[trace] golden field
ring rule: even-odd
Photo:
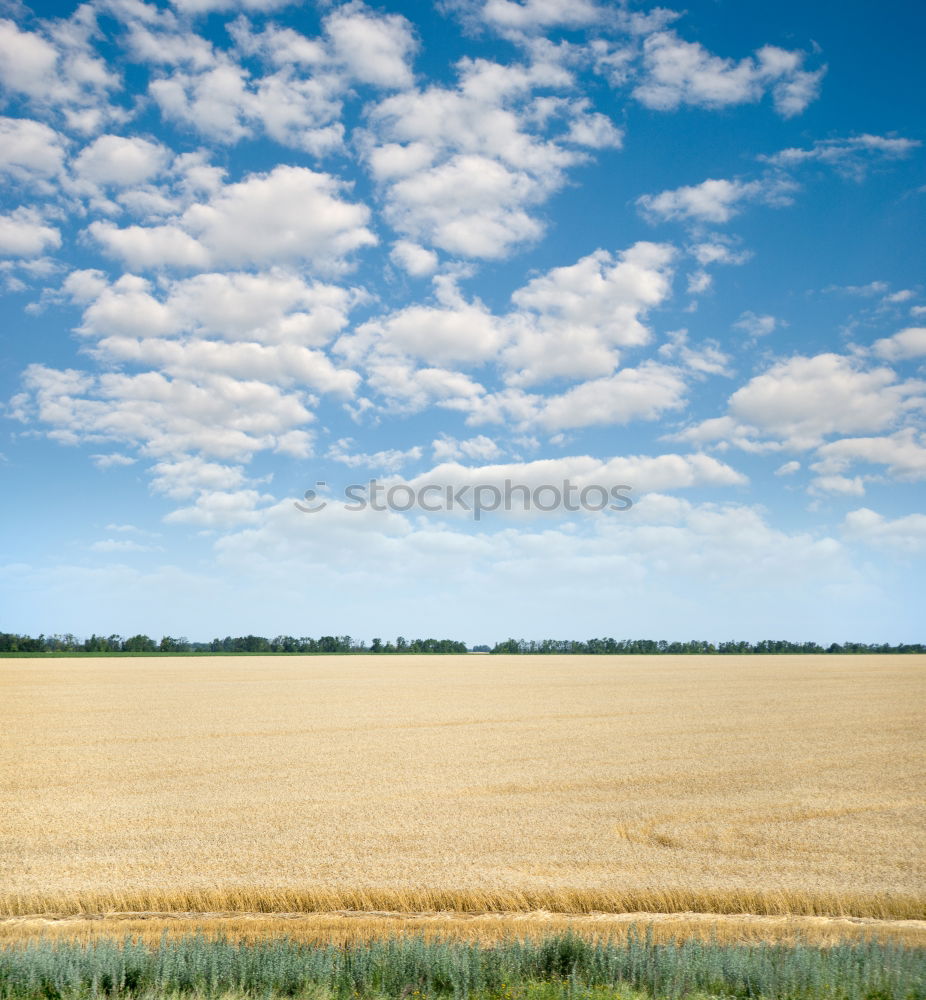
[[[923,840],[922,736],[926,729],[926,656],[560,657],[447,656],[231,657],[0,659],[0,729],[4,745],[0,799],[0,914],[13,915],[121,911],[291,914],[352,910],[422,913],[430,911],[530,911],[537,921],[599,911],[922,918],[926,909]]]

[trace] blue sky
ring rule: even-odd
[[[479,643],[517,635],[920,641],[926,526],[924,155],[919,80],[923,16],[912,4],[695,2],[681,9],[577,0],[449,0],[445,3],[287,3],[283,0],[110,0],[28,6],[8,0],[0,6],[2,374],[3,549],[0,558],[2,630],[163,634],[442,635]],[[346,511],[344,489],[376,479],[387,486],[630,485],[630,511],[500,510],[475,521],[462,511]],[[323,511],[303,514],[293,503],[316,484]]]

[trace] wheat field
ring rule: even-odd
[[[158,912],[281,914],[351,910],[420,913],[432,911],[481,912],[782,914],[914,919],[925,917],[922,775],[926,656],[651,657],[315,656],[0,659],[0,729],[4,746],[0,777],[0,915]]]

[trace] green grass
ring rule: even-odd
[[[650,937],[631,934],[626,944],[595,943],[569,935],[538,941],[509,942],[498,946],[399,938],[343,947],[310,947],[279,938],[251,946],[201,938],[164,939],[155,949],[128,941],[86,944],[39,941],[0,949],[0,997],[4,1000],[75,1000],[94,997],[176,998],[180,1000],[297,997],[307,1000],[351,1000],[365,998],[484,1000],[628,1000],[712,997],[781,1000],[924,1000],[926,996],[926,950],[874,943],[841,945],[828,948],[774,945],[736,946],[693,941],[657,945]]]

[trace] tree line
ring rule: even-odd
[[[463,642],[451,639],[419,638],[410,640],[400,636],[393,641],[374,638],[370,643],[345,636],[298,637],[279,635],[274,638],[253,635],[219,638],[206,642],[191,641],[185,637],[162,636],[158,641],[142,633],[125,638],[116,634],[106,636],[93,634],[83,640],[71,634],[40,635],[36,637],[11,633],[0,633],[0,653],[130,653],[145,654],[168,653],[208,654],[253,653],[271,654],[280,653],[306,654],[327,653],[408,654],[463,654],[471,651],[498,654],[711,655],[831,654],[893,654],[926,653],[926,645],[846,642],[824,646],[814,642],[795,642],[787,640],[735,641],[712,642],[705,640],[673,641],[644,639],[528,640],[510,638],[493,646],[475,645],[470,648]]]
[[[705,640],[675,641],[640,639],[635,640],[607,638],[580,640],[519,640],[511,638],[495,645],[490,652],[494,654],[546,654],[675,655],[746,654],[767,655],[776,654],[893,654],[926,653],[926,644],[904,644],[844,642],[823,646],[815,642],[793,642],[788,640],[726,641],[715,644]]]
[[[217,638],[209,642],[193,642],[184,637],[163,636],[159,641],[142,634],[125,638],[116,634],[105,636],[94,634],[83,640],[71,634],[32,637],[10,633],[0,633],[0,653],[186,653],[206,654],[215,653],[371,653],[375,654],[468,653],[466,643],[450,639],[409,639],[399,636],[394,642],[375,637],[369,646],[363,641],[356,641],[350,636],[297,637],[280,635],[272,639],[253,635]]]

